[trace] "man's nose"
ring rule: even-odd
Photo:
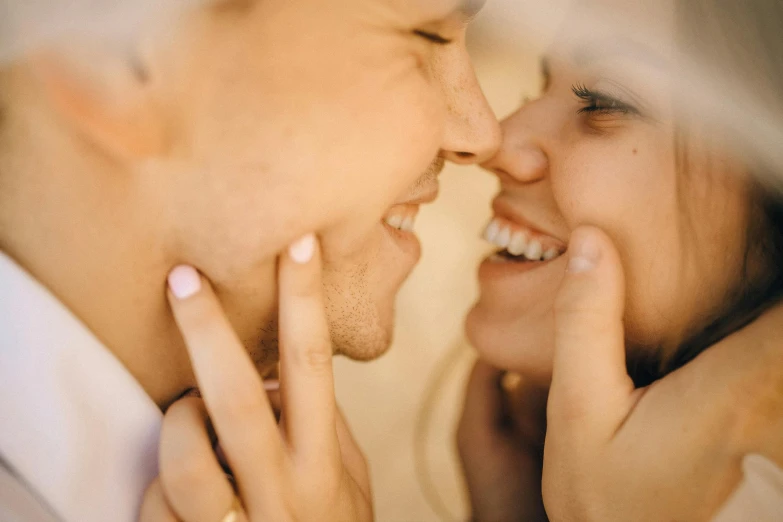
[[[445,87],[448,111],[442,148],[442,156],[449,161],[459,164],[478,164],[489,160],[495,153],[501,143],[501,131],[499,123],[487,100],[471,67],[462,70],[458,81]]]

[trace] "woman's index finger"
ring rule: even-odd
[[[261,476],[270,472],[262,469],[267,462],[279,462],[279,459],[272,459],[270,453],[282,451],[276,420],[264,389],[262,380],[249,355],[233,329],[209,283],[193,267],[181,266],[174,269],[169,276],[169,299],[174,316],[186,345],[199,388],[221,445],[242,489],[257,487]]]

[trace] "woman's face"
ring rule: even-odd
[[[603,2],[612,13],[645,21],[644,31],[632,23],[612,24],[610,30],[591,30],[584,11],[574,10],[561,39],[543,61],[544,88],[540,97],[527,103],[503,122],[504,138],[502,148],[484,167],[498,177],[501,189],[493,204],[494,218],[484,235],[498,250],[480,266],[481,297],[467,319],[467,333],[482,357],[494,364],[546,382],[551,376],[553,341],[553,303],[567,262],[564,254],[572,231],[581,225],[595,225],[609,233],[621,255],[627,280],[626,333],[630,349],[657,351],[664,357],[719,310],[739,280],[746,247],[748,187],[730,160],[704,145],[706,134],[695,125],[687,127],[687,161],[678,154],[675,93],[670,83],[674,56],[674,3],[657,1],[654,6],[629,5],[623,0]]]

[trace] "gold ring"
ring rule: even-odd
[[[221,520],[221,522],[239,522],[239,515],[242,508],[241,503],[238,497],[235,495],[232,504],[228,512]]]

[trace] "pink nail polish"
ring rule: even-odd
[[[308,234],[290,245],[289,252],[290,257],[298,264],[305,264],[312,260],[315,252],[316,242],[315,236],[312,234]]]
[[[168,280],[169,287],[172,293],[177,299],[182,300],[190,298],[201,290],[201,279],[198,273],[193,267],[185,265],[181,265],[176,267],[169,273]]]

